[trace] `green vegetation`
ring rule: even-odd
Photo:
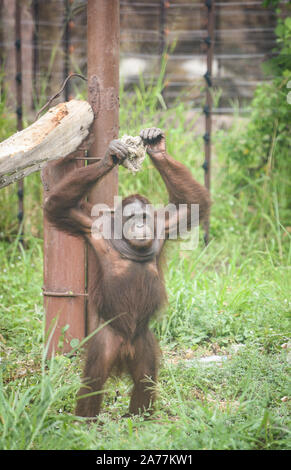
[[[286,104],[288,89],[273,81],[271,95],[268,86],[261,86],[256,95],[249,120],[236,119],[230,130],[217,132],[214,137],[212,192],[211,243],[205,248],[201,232],[199,247],[193,251],[181,251],[178,243],[169,244],[166,282],[169,295],[169,305],[152,326],[160,340],[164,354],[158,386],[159,396],[154,417],[147,422],[141,417],[120,419],[127,409],[131,384],[128,378],[110,380],[107,385],[101,423],[88,423],[74,416],[75,396],[80,384],[81,360],[80,350],[75,356],[57,356],[48,362],[45,356],[43,334],[41,203],[39,175],[32,175],[26,179],[26,223],[27,245],[25,251],[17,245],[14,188],[10,187],[0,192],[1,213],[0,218],[0,348],[1,358],[0,413],[0,449],[284,449],[290,449],[290,287],[291,283],[290,204],[290,179],[287,175],[290,138],[285,128],[291,107]],[[194,130],[197,117],[188,110],[185,104],[177,102],[173,108],[165,109],[161,93],[161,82],[146,89],[142,82],[131,97],[121,91],[120,135],[125,133],[136,134],[141,128],[156,125],[166,130],[169,153],[189,166],[198,180],[203,181],[203,140]],[[141,173],[135,177],[120,168],[120,193],[141,192],[155,203],[166,202],[166,192],[158,174],[147,160]],[[278,102],[278,113],[271,113],[262,105],[267,98]],[[203,363],[200,358],[213,355],[223,356],[221,362]]]

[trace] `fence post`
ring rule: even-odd
[[[212,66],[214,46],[214,24],[215,18],[214,14],[215,6],[215,0],[205,0],[205,5],[207,9],[207,37],[204,39],[207,46],[207,70],[204,76],[206,83],[206,104],[204,108],[205,120],[205,132],[204,136],[205,160],[203,164],[203,168],[205,173],[204,180],[206,188],[210,191],[211,179],[211,141],[212,119],[212,107],[213,103],[211,91],[212,83]],[[209,240],[209,228],[210,222],[208,217],[204,224],[204,228],[205,232],[204,236],[205,244],[208,244]]]
[[[88,61],[88,100],[92,107],[95,117],[92,129],[94,141],[89,150],[89,157],[102,158],[111,140],[118,137],[119,127],[119,49],[120,35],[119,0],[88,0],[87,7]],[[118,168],[114,168],[90,193],[88,199],[91,204],[104,203],[113,207],[114,197],[118,191]],[[96,258],[89,245],[87,263],[87,285],[89,297],[87,316],[87,332],[90,332],[96,328],[96,311],[90,304],[90,292],[94,285],[94,279],[96,279]]]
[[[44,217],[44,285],[43,290],[46,319],[45,324],[46,342],[49,338],[48,357],[55,351],[69,352],[72,346],[71,340],[75,339],[80,340],[85,337],[86,297],[86,254],[84,241],[59,231],[50,225]],[[52,162],[46,165],[42,173],[42,178],[44,189],[44,200],[49,194],[51,189],[68,173],[84,165],[84,160],[77,159],[83,155],[83,151],[75,152],[75,159],[65,163],[61,162]]]
[[[69,352],[72,346],[70,342],[74,339],[82,340],[85,334],[85,305],[86,301],[85,282],[85,246],[83,240],[71,236],[59,231],[50,225],[44,217],[44,285],[43,290],[46,319],[45,323],[46,343],[50,337],[48,352],[48,358],[54,352]],[[82,161],[73,160],[67,163],[55,162],[48,163],[42,172],[42,178],[44,189],[44,200],[49,194],[51,189],[65,176],[70,172],[83,165]]]
[[[16,0],[15,9],[15,42],[16,64],[16,73],[15,77],[16,83],[16,104],[17,126],[17,131],[21,131],[23,128],[23,114],[22,91],[22,47],[21,40],[22,42],[21,31],[21,4],[20,0]],[[20,229],[19,238],[19,242],[23,244],[24,240],[23,239],[24,231],[23,226],[24,206],[23,201],[24,191],[24,187],[23,180],[21,180],[17,183],[18,191],[17,189],[18,201],[18,213],[19,231]]]

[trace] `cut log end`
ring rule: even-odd
[[[22,131],[16,133],[1,143],[0,144],[0,188],[8,185],[24,177],[33,172],[38,171],[49,161],[63,158],[76,151],[78,148],[89,135],[91,125],[94,119],[94,115],[91,107],[88,102],[79,100],[72,100],[65,103],[61,103],[52,108],[34,123]]]

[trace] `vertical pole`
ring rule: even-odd
[[[71,55],[74,49],[71,43],[71,34],[74,27],[74,22],[72,19],[72,5],[75,0],[64,0],[64,35],[63,40],[64,62],[64,69],[63,67],[64,81],[71,73]],[[69,101],[71,97],[71,91],[70,80],[66,86],[64,91],[64,95],[65,101]]]
[[[69,74],[69,61],[70,63],[69,52],[70,38],[69,23],[70,9],[69,0],[64,0],[64,38],[63,42],[64,56],[64,67],[63,74],[64,72],[64,77],[63,79],[65,80]],[[66,101],[68,101],[69,97],[69,83],[68,83],[64,90],[65,100]]]
[[[15,39],[16,61],[16,73],[15,77],[16,83],[16,98],[17,130],[20,131],[23,129],[23,122],[22,118],[23,114],[22,99],[22,56],[21,49],[22,51],[21,38],[21,4],[20,0],[16,0],[15,9]],[[18,189],[17,193],[18,197],[18,216],[20,234],[19,235],[19,240],[23,245],[23,236],[24,232],[23,227],[23,216],[24,210],[23,197],[24,189],[23,180],[18,181]]]
[[[71,340],[75,339],[80,340],[84,338],[85,334],[86,298],[86,287],[85,283],[86,275],[86,254],[84,241],[59,231],[50,225],[44,217],[44,284],[43,291],[46,316],[46,323],[45,327],[47,339],[50,339],[48,349],[48,356],[57,351],[64,352],[69,352],[72,346]],[[42,172],[42,178],[44,189],[44,199],[49,196],[51,189],[70,172],[84,166],[84,160],[75,160],[74,157],[83,157],[82,152],[77,150],[70,161],[50,162]],[[69,29],[65,38],[65,44],[68,48],[69,36]],[[70,2],[66,0],[66,16],[68,15]],[[67,62],[63,67],[66,71]],[[68,60],[68,54],[66,54],[65,60]],[[69,97],[66,91],[65,96]]]
[[[33,42],[33,91],[35,98],[35,100],[38,104],[39,100],[38,77],[39,67],[39,59],[38,44],[39,36],[38,38],[39,30],[39,9],[38,0],[33,0],[32,8],[33,8],[34,27]]]
[[[160,0],[160,20],[159,45],[159,49],[160,61],[162,61],[162,58],[165,51],[165,33],[166,15],[166,7],[165,3],[169,3],[164,1],[166,0]]]
[[[69,352],[71,348],[71,341],[75,339],[82,340],[85,334],[85,305],[86,301],[85,284],[85,248],[83,240],[69,235],[59,231],[50,225],[44,217],[44,285],[43,290],[46,319],[45,323],[46,341],[50,339],[48,347],[48,358],[55,352]],[[42,171],[42,178],[44,189],[44,200],[48,197],[52,188],[71,171],[75,170],[83,165],[83,161],[74,159],[68,162],[49,162]],[[76,156],[80,156],[80,152],[74,152]]]
[[[92,128],[94,141],[89,150],[89,157],[103,158],[111,140],[118,137],[119,127],[119,57],[120,27],[119,0],[88,0],[87,5],[88,62],[88,98],[94,112],[95,118]],[[113,207],[114,197],[118,191],[118,168],[114,168],[90,193],[88,199],[90,203],[95,204],[101,202]],[[94,279],[96,279],[96,259],[91,247],[88,247],[87,272],[88,293],[87,332],[93,331],[96,327],[96,313],[90,302],[90,293],[94,287]]]
[[[212,120],[212,110],[213,102],[211,93],[212,81],[212,66],[214,46],[214,20],[215,0],[206,0],[205,5],[207,9],[207,35],[205,42],[207,45],[207,70],[204,76],[206,83],[206,104],[204,108],[205,120],[205,129],[206,131],[204,135],[205,160],[203,164],[204,172],[205,170],[204,180],[206,188],[210,191],[211,175],[211,142]],[[205,244],[208,244],[209,240],[209,228],[210,222],[208,217],[204,224],[204,228],[205,232],[204,236]]]
[[[166,27],[167,19],[167,10],[170,6],[170,2],[167,0],[160,0],[160,11],[159,34],[159,45],[160,67],[160,73],[164,73],[163,77],[164,85],[165,89],[169,83],[165,81],[166,74],[166,70],[162,70],[166,67],[164,61],[167,61],[168,57],[166,53],[166,35],[169,33]],[[165,101],[164,91],[162,89],[162,96]]]

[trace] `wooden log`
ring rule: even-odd
[[[34,123],[22,131],[16,133],[0,144],[0,188],[4,187],[44,167],[48,161],[55,160],[66,156],[77,150],[80,145],[88,136],[91,125],[94,119],[94,115],[91,107],[88,102],[79,100],[72,100],[65,103],[61,103],[51,109]]]

